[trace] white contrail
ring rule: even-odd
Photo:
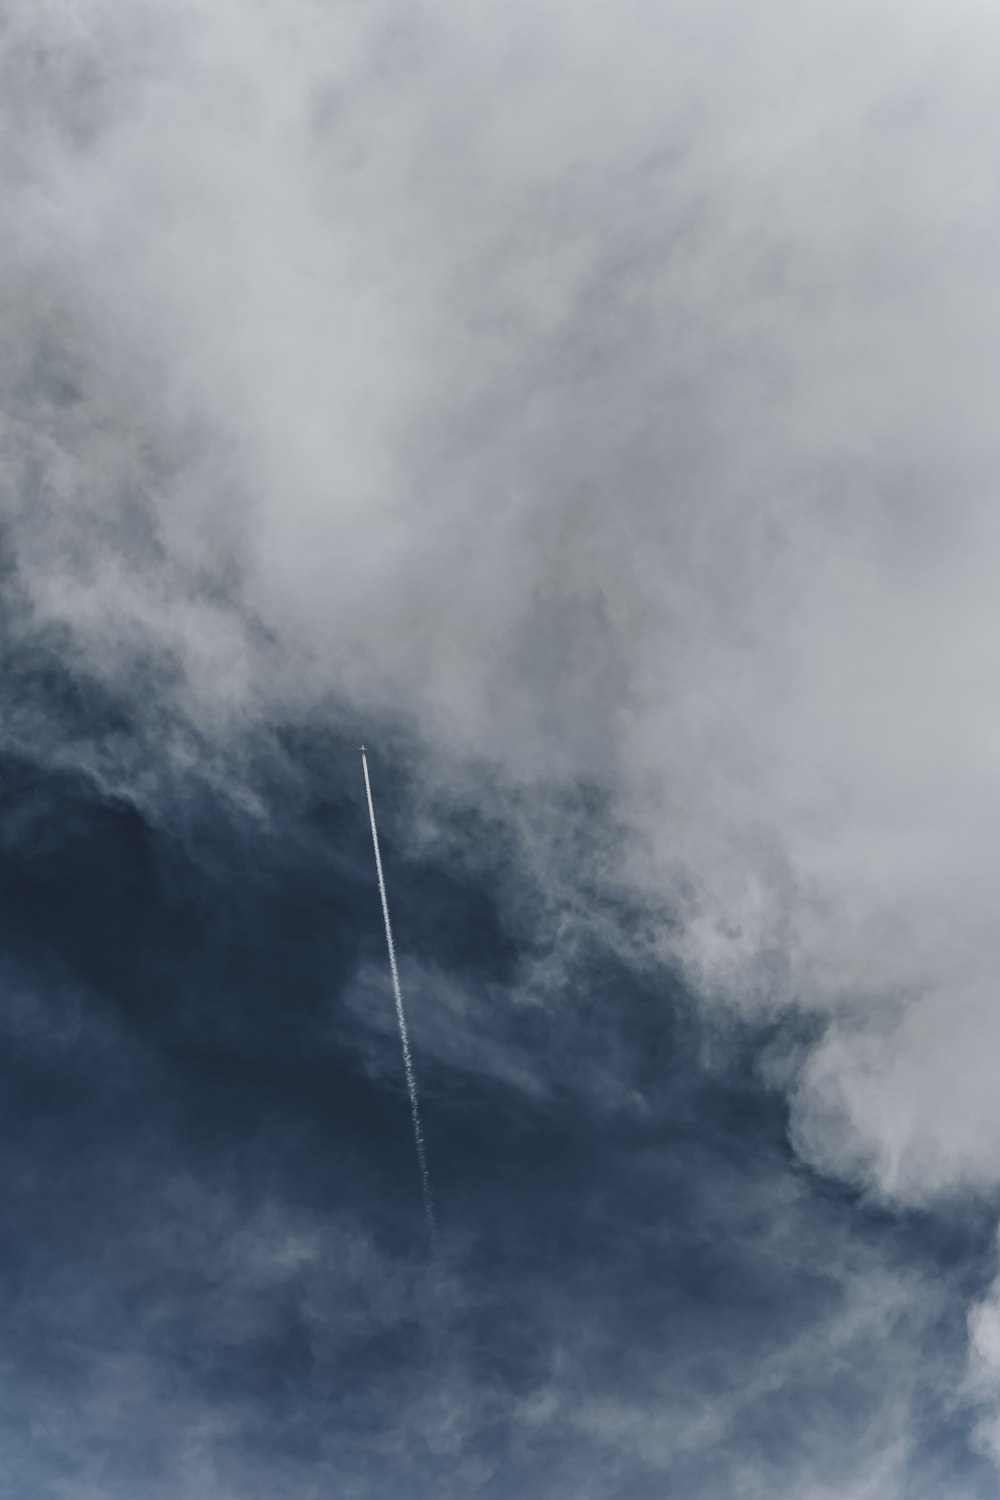
[[[421,1122],[418,1096],[393,940],[366,754],[362,745],[362,759],[371,829],[396,1011],[412,1119],[414,1138],[420,1174],[424,1208],[431,1244],[436,1244],[436,1229],[426,1152]]]

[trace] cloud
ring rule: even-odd
[[[969,1310],[969,1357],[966,1381],[966,1394],[979,1405],[981,1417],[975,1434],[982,1448],[996,1462],[1000,1459],[1000,1283],[995,1280],[984,1296]]]
[[[751,18],[733,1],[425,7],[245,3],[70,6],[10,6],[2,46],[3,190],[12,226],[0,286],[5,332],[0,509],[16,639],[98,682],[142,727],[142,750],[63,748],[88,773],[150,804],[191,767],[238,781],[240,741],[259,728],[350,712],[411,736],[429,792],[508,807],[524,857],[563,914],[609,884],[645,908],[643,962],[654,952],[704,997],[759,1017],[801,1008],[823,1033],[793,1084],[793,1136],[806,1159],[904,1205],[996,1186],[1000,1113],[987,1067],[997,1036],[998,686],[995,648],[998,448],[995,166],[1000,117],[987,64],[998,23],[984,2],[773,7]],[[568,787],[601,787],[618,838],[580,867],[556,833]],[[26,742],[36,720],[14,716],[6,732]]]

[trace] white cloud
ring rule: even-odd
[[[795,1099],[795,1140],[812,1161],[908,1203],[998,1182],[1000,1107],[988,1064],[1000,1040],[995,920],[1000,818],[996,573],[1000,564],[997,265],[995,11],[983,3],[778,4],[753,15],[735,3],[431,5],[421,13],[292,2],[77,7],[15,4],[3,41],[8,141],[0,169],[13,227],[0,290],[6,326],[2,519],[24,588],[22,627],[64,628],[78,657],[143,702],[164,695],[218,739],[258,719],[343,702],[412,727],[440,762],[487,761],[505,786],[560,786],[586,774],[613,788],[615,814],[636,832],[626,879],[664,918],[661,949],[706,993],[749,1008],[799,1005],[835,1019],[803,1071]]]

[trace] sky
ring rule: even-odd
[[[1000,114],[993,63],[1000,20],[987,0],[773,0],[764,8],[727,0],[211,0],[7,0],[0,13],[0,1181],[0,1498],[47,1500],[988,1500],[1000,1487],[1000,937],[1000,427]],[[359,744],[367,745],[439,1232],[427,1236],[365,801]]]

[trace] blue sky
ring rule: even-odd
[[[992,1267],[990,1213],[966,1205],[933,1215],[887,1212],[814,1174],[790,1150],[787,1103],[762,1075],[761,1057],[801,1042],[792,1027],[708,1026],[675,976],[631,970],[593,936],[558,995],[517,1000],[517,969],[546,935],[525,923],[525,873],[496,840],[478,841],[457,867],[413,843],[414,787],[377,760],[385,841],[441,1234],[436,1258],[427,1247],[354,740],[307,735],[303,753],[264,746],[256,769],[268,824],[191,791],[181,824],[165,827],[75,776],[10,756],[4,761],[5,1133],[5,1446],[9,1493],[30,1496],[382,1494],[580,1495],[865,1494],[866,1474],[887,1472],[901,1495],[989,1495],[994,1480],[967,1445],[974,1410],[955,1401],[966,1363],[966,1303],[987,1290]],[[438,983],[449,988],[446,1024],[436,1015]],[[98,738],[109,724],[100,710],[84,717]]]
[[[1000,1414],[997,852],[997,383],[996,17],[983,0],[741,6],[734,0],[403,4],[13,0],[0,31],[0,325],[0,1051],[3,1172],[0,1496],[14,1500],[229,1500],[461,1496],[463,1500],[976,1500],[996,1493]],[[368,746],[440,1236],[427,1244],[361,775],[360,740]]]

